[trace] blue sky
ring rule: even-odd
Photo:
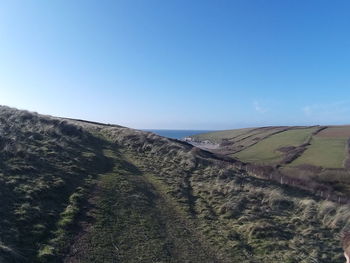
[[[85,0],[53,1],[40,0],[24,1],[9,0],[0,2],[0,104],[52,115],[80,118],[124,125],[135,128],[199,129],[220,129],[268,125],[350,124],[350,1],[298,0],[136,0],[93,1]]]

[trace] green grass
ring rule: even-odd
[[[192,138],[198,141],[203,141],[207,140],[213,143],[219,143],[220,145],[218,149],[215,149],[215,151],[226,155],[231,155],[244,149],[248,148],[253,145],[267,137],[272,135],[272,134],[280,132],[289,128],[287,127],[279,126],[273,127],[250,128],[233,130],[219,131],[192,136]]]
[[[166,261],[168,258],[166,252],[166,242],[160,221],[153,206],[154,202],[154,194],[150,188],[136,175],[130,174],[126,171],[121,170],[106,174],[101,176],[99,185],[99,189],[96,193],[96,200],[93,204],[96,208],[91,215],[94,219],[94,223],[86,234],[74,244],[80,253],[75,253],[73,258],[77,261],[86,262],[139,262],[138,259],[142,259],[146,262],[154,262]]]
[[[252,129],[248,132],[244,134],[238,136],[233,139],[232,141],[241,141],[258,139],[263,138],[271,134],[280,131],[281,129],[285,129],[282,127],[260,127],[262,128],[258,128]]]
[[[292,161],[291,166],[295,166],[305,164],[309,164],[326,168],[343,168],[344,160],[346,157],[346,152],[345,147],[347,138],[333,138],[319,137],[317,136],[312,138],[311,144],[303,154],[293,162]]]
[[[350,222],[349,206],[329,202],[325,205],[313,195],[288,186],[250,176],[233,164],[186,144],[152,134],[125,128],[51,118],[0,107],[0,144],[3,149],[0,153],[0,262],[93,262],[97,263],[128,262],[214,262],[223,263],[236,262],[249,263],[253,262],[270,263],[284,262],[293,263],[301,262],[338,263],[344,262],[337,234]],[[281,142],[285,140],[299,144],[308,136],[288,131],[273,139],[275,147],[284,146]]]
[[[153,140],[149,137],[146,144],[153,144],[154,150],[140,154],[132,154],[140,148],[130,147],[130,156],[137,160],[135,165],[146,172],[148,181],[152,182],[160,196],[173,200],[177,209],[171,209],[167,211],[184,211],[186,219],[183,225],[189,225],[193,236],[197,236],[202,243],[209,245],[219,260],[216,262],[261,262],[265,263],[280,262],[296,263],[301,262],[343,262],[341,249],[338,240],[332,235],[339,230],[332,229],[319,213],[320,205],[314,200],[311,206],[302,207],[298,204],[304,202],[303,198],[310,199],[296,190],[277,186],[273,187],[269,181],[255,180],[242,176],[234,170],[219,170],[215,163],[203,165],[198,159],[196,169],[190,172],[178,165],[181,159],[190,157],[183,154],[183,148],[178,150],[177,159],[167,159],[157,154],[162,149],[166,152],[171,152],[171,145],[166,143],[154,145]],[[343,225],[339,220],[338,227]],[[119,137],[118,141],[125,141]],[[339,219],[344,217],[340,214]],[[317,235],[317,240],[313,237]]]
[[[199,141],[208,140],[213,143],[219,143],[224,139],[232,138],[238,136],[248,133],[255,128],[245,128],[241,129],[237,129],[220,131],[206,133],[190,136],[196,140],[201,140]]]
[[[129,159],[125,159],[125,153],[121,155],[107,148],[104,153],[114,160],[114,170],[100,176],[98,186],[91,200],[91,207],[95,207],[88,213],[94,222],[88,229],[74,244],[76,250],[68,256],[69,260],[88,263],[111,262],[187,262],[210,262],[214,261],[192,234],[186,229],[186,225],[179,215],[179,208],[170,204],[163,194],[162,184],[152,175],[142,173]]]
[[[259,141],[263,140],[270,135],[285,129],[284,127],[264,127],[266,128],[262,128],[256,129],[246,134],[239,136],[229,142],[233,144],[229,146],[228,147],[228,148],[234,150],[235,153],[237,149],[238,150],[241,151],[242,149],[247,148],[255,144]]]
[[[244,150],[233,155],[241,160],[246,162],[261,163],[276,163],[283,158],[283,154],[277,151],[278,148],[288,146],[296,146],[300,145],[306,141],[307,139],[316,128],[307,128],[305,129],[298,129],[288,130],[284,132],[276,134],[263,140],[252,146]]]

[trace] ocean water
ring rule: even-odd
[[[199,134],[213,131],[211,130],[175,130],[157,129],[147,129],[144,131],[149,131],[159,135],[165,137],[176,139],[181,139],[185,137],[197,134]]]

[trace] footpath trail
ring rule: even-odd
[[[101,174],[94,190],[89,200],[89,208],[81,225],[82,230],[76,237],[64,262],[70,263],[81,262],[174,262],[219,262],[215,257],[211,256],[207,249],[204,249],[201,243],[194,235],[186,223],[168,201],[160,195],[150,181],[153,175],[145,175],[129,160],[124,160],[118,152],[112,149],[105,149],[104,154],[114,162],[113,170],[105,174]]]

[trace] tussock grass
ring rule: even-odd
[[[53,233],[61,216],[69,202],[69,198],[84,182],[88,174],[93,174],[98,171],[103,171],[108,163],[107,158],[100,156],[98,139],[93,137],[89,132],[76,125],[65,120],[0,106],[0,214],[0,235],[3,240],[13,251],[32,262],[38,261],[37,256],[43,243],[52,238]],[[6,256],[9,263],[17,256],[13,253]],[[44,249],[44,253],[48,254],[48,249]],[[2,250],[0,256],[6,253]],[[88,157],[85,153],[89,153]]]
[[[269,191],[267,194],[266,192],[263,201],[267,203],[271,209],[276,210],[290,209],[294,207],[294,200],[288,197],[279,190],[277,189],[273,189],[275,190]]]
[[[111,126],[74,120],[67,121],[0,107],[1,147],[7,150],[0,152],[0,211],[4,216],[0,218],[0,233],[2,241],[0,248],[0,259],[14,261],[17,257],[13,251],[33,262],[53,262],[64,259],[83,262],[248,262],[274,263],[281,262],[303,262],[338,263],[343,262],[338,234],[349,227],[349,207],[318,199],[313,195],[297,189],[252,177],[233,162],[228,162],[207,152],[199,150],[187,144],[148,133],[117,126]]]

